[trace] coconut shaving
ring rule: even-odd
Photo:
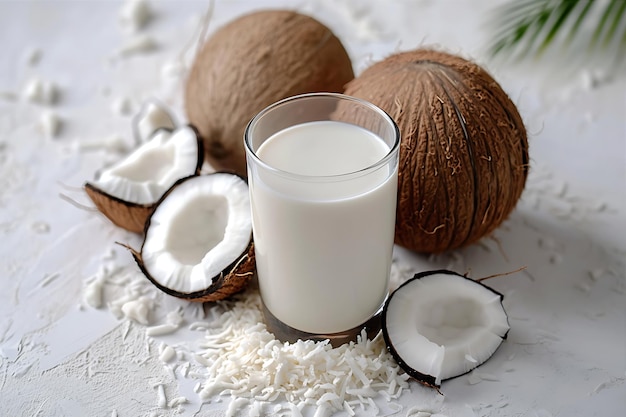
[[[280,343],[263,325],[260,297],[256,288],[252,288],[230,300],[205,305],[176,300],[160,292],[133,266],[119,266],[114,259],[103,263],[96,275],[86,280],[83,292],[83,307],[94,308],[105,307],[118,318],[127,322],[127,327],[143,327],[147,343],[160,345],[154,354],[171,376],[195,382],[196,401],[211,403],[230,400],[226,415],[233,415],[245,409],[249,416],[264,415],[275,411],[276,404],[292,415],[329,415],[343,410],[351,415],[364,410],[377,414],[381,410],[400,412],[403,407],[395,401],[409,388],[408,377],[388,354],[380,334],[369,341],[364,332],[356,341],[333,349],[328,342],[299,341],[295,343]],[[175,335],[174,343],[158,342],[159,337]],[[158,404],[169,404],[159,396]],[[188,402],[187,398],[176,400],[181,404]],[[395,280],[401,280],[397,268]],[[201,338],[193,339],[198,332],[202,334]]]

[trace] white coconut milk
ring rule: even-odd
[[[375,134],[354,125],[331,121],[320,121],[296,125],[276,133],[265,141],[256,152],[260,160],[284,173],[256,170],[250,183],[256,257],[262,299],[271,313],[284,323],[296,329],[311,333],[336,333],[361,325],[375,314],[387,295],[394,233],[397,180],[395,164],[382,164],[374,171],[358,172],[378,162],[390,152],[389,146]]]

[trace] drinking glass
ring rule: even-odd
[[[380,328],[379,316],[388,293],[396,214],[398,160],[400,137],[397,125],[389,115],[371,103],[338,93],[312,93],[286,98],[267,107],[250,121],[244,133],[258,281],[266,324],[279,340],[285,341],[330,339],[331,345],[336,346],[355,339],[364,329],[371,338]]]

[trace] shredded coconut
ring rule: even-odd
[[[140,35],[130,40],[120,48],[117,51],[117,55],[121,57],[126,57],[138,54],[147,53],[151,52],[158,48],[158,43],[151,36],[145,35]]]
[[[168,406],[170,408],[175,408],[179,406],[180,405],[187,403],[188,401],[186,397],[180,396],[182,397],[176,397],[169,401]]]
[[[150,309],[151,299],[142,296],[135,300],[131,300],[125,303],[121,307],[121,311],[124,315],[124,316],[137,322],[141,324],[147,325],[149,322],[148,317]]]
[[[129,146],[126,140],[121,135],[114,134],[106,138],[101,140],[97,140],[89,142],[76,142],[75,145],[80,152],[89,151],[94,151],[103,150],[108,152],[123,153],[127,152],[129,150]]]
[[[157,388],[157,396],[158,398],[157,403],[159,407],[163,408],[167,407],[168,402],[166,397],[165,390],[163,385],[158,385]]]
[[[165,363],[169,362],[173,359],[174,359],[176,355],[176,352],[171,346],[165,345],[159,356],[160,360]]]
[[[299,341],[294,343],[281,343],[268,331],[263,323],[258,293],[248,293],[240,301],[221,304],[227,306],[217,321],[212,323],[200,345],[202,349],[195,357],[206,367],[207,376],[199,393],[201,398],[208,401],[215,396],[232,396],[240,408],[251,407],[254,402],[274,401],[280,398],[299,407],[316,407],[316,415],[341,411],[355,404],[376,408],[373,398],[386,391],[390,398],[396,399],[409,387],[407,375],[402,372],[385,349],[381,334],[369,341],[364,331],[357,341],[333,349],[328,342]]]
[[[85,289],[83,293],[83,298],[87,305],[91,306],[92,308],[99,309],[102,305],[102,285],[103,281],[100,279],[96,279],[88,284]]]
[[[120,25],[125,29],[135,32],[140,30],[148,24],[153,17],[153,13],[148,2],[144,0],[128,0],[120,7],[119,16]]]
[[[399,367],[387,351],[381,334],[369,341],[364,331],[357,341],[334,348],[327,342],[299,341],[295,343],[281,343],[267,330],[262,317],[259,291],[252,288],[233,299],[210,304],[202,314],[194,314],[190,304],[180,301],[179,306],[162,312],[164,294],[157,290],[138,271],[108,265],[89,280],[84,289],[86,298],[95,297],[91,292],[96,288],[101,297],[100,304],[93,300],[88,305],[105,305],[117,318],[128,319],[145,326],[147,356],[158,358],[172,378],[199,379],[194,389],[200,401],[213,403],[230,400],[226,415],[267,415],[276,404],[291,404],[280,410],[279,415],[306,415],[329,416],[337,412],[346,412],[350,416],[366,409],[376,413],[378,409],[377,401],[385,401],[390,409],[401,410],[401,406],[394,402],[409,388],[409,377]],[[157,351],[151,351],[149,339],[178,331],[184,323],[193,340],[180,340],[174,345],[161,342]],[[164,388],[157,388],[159,407],[164,408],[182,404],[188,400],[183,398],[167,401]],[[185,324],[185,313],[201,317]],[[201,331],[199,340],[193,336]]]
[[[47,111],[41,115],[39,122],[39,126],[42,132],[45,136],[50,138],[54,138],[58,135],[61,130],[63,124],[61,119],[56,113],[51,111]]]
[[[409,417],[431,417],[433,412],[424,410],[419,407],[411,407],[407,412],[406,416]]]
[[[59,97],[59,89],[57,85],[52,82],[34,78],[27,83],[24,89],[23,94],[26,99],[31,102],[46,105],[52,105],[56,103]]]
[[[133,108],[131,100],[127,97],[119,97],[112,102],[111,109],[115,114],[123,116],[127,116],[131,114]]]
[[[166,324],[157,325],[146,328],[146,334],[153,337],[165,335],[173,333],[180,327],[173,324],[166,323]]]

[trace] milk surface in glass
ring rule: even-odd
[[[261,295],[267,309],[282,322],[298,330],[313,333],[335,333],[361,325],[376,313],[387,296],[395,218],[397,178],[396,165],[383,164],[374,172],[358,173],[382,159],[389,153],[390,147],[374,133],[355,125],[332,121],[315,121],[296,125],[277,132],[267,139],[256,152],[261,161],[278,170],[285,175],[265,175],[261,173],[250,183],[256,259]],[[311,177],[311,181],[302,180],[303,175]],[[350,176],[332,177],[353,172]]]

